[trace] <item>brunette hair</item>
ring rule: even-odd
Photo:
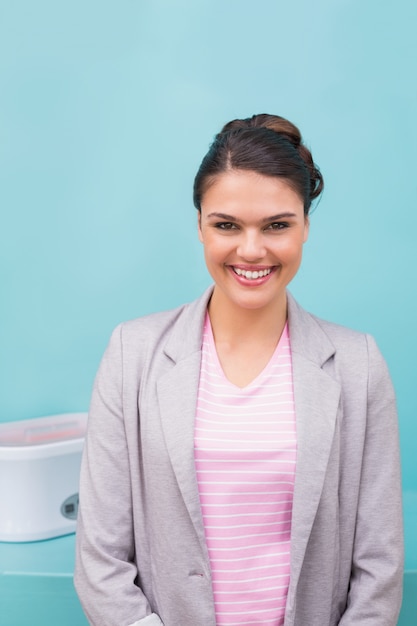
[[[324,182],[318,167],[314,164],[311,152],[303,143],[299,129],[289,121],[279,116],[264,114],[260,114],[244,119],[236,119],[226,124],[216,136],[201,164],[194,181],[194,205],[201,212],[201,203],[204,193],[220,174],[230,170],[247,170],[268,176],[282,178],[304,201],[304,214],[308,215],[312,200],[318,197],[323,190]]]

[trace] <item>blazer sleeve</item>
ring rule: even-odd
[[[159,626],[163,623],[152,611],[148,601],[137,584],[137,569],[135,563],[129,459],[124,426],[122,397],[123,367],[121,335],[121,325],[114,331],[99,368],[94,385],[89,414],[87,433],[83,455],[80,479],[80,501],[77,525],[76,548],[76,560],[74,583],[83,608],[92,626]]]
[[[339,622],[339,626],[357,626],[362,623],[371,626],[396,626],[401,604],[403,573],[403,539],[402,508],[398,429],[395,395],[386,364],[372,337],[368,337],[368,392],[366,432],[363,455],[351,578],[347,607]]]

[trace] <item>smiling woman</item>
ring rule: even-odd
[[[75,583],[90,623],[96,626],[307,626],[395,626],[401,601],[402,563],[402,527],[397,423],[394,394],[387,369],[372,337],[317,319],[302,309],[286,290],[298,270],[309,229],[309,208],[323,188],[323,179],[296,126],[278,116],[260,115],[228,123],[216,137],[196,176],[193,199],[198,212],[198,233],[214,284],[199,300],[189,305],[122,324],[114,332],[95,381],[81,475]]]

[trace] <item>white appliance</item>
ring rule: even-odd
[[[87,413],[69,413],[0,424],[0,542],[23,542],[47,539],[75,532],[78,507],[78,489],[80,466],[87,421]]]

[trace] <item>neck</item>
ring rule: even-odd
[[[232,345],[244,342],[247,343],[256,342],[260,344],[270,343],[276,345],[281,335],[287,319],[287,300],[285,292],[281,298],[276,300],[271,306],[260,309],[251,309],[243,308],[226,299],[221,291],[215,288],[209,303],[208,311],[215,341]]]

